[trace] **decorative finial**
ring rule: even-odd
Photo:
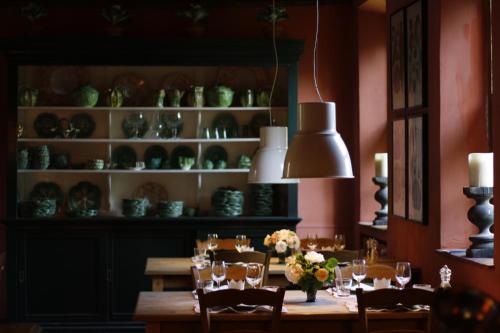
[[[439,270],[441,281],[440,288],[446,289],[447,288],[451,288],[451,286],[450,282],[452,273],[451,269],[449,269],[447,265],[445,265]]]

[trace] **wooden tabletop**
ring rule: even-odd
[[[190,258],[148,258],[147,261],[145,271],[145,275],[149,276],[168,275],[191,275],[190,267],[194,265],[193,264]],[[285,265],[281,264],[278,264],[278,258],[271,258],[269,269],[269,275],[284,275]]]
[[[199,301],[194,299],[192,292],[178,291],[180,292],[141,292],[138,299],[134,316],[134,320],[149,322],[165,322],[200,321],[199,314],[194,311],[194,304]],[[284,302],[287,312],[282,312],[282,320],[357,320],[358,312],[349,311],[346,302],[356,303],[355,295],[347,298],[336,298],[326,291],[322,290],[318,291],[316,302],[310,303],[305,302],[306,296],[304,292],[296,290],[287,290],[285,295]],[[382,319],[406,319],[413,318],[417,319],[426,317],[428,312],[375,312],[370,314],[371,317]],[[213,316],[215,320],[266,320],[265,314],[259,313],[240,314],[230,313],[221,313]]]

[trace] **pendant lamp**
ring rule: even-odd
[[[275,61],[275,72],[269,100],[269,114],[270,126],[260,127],[260,143],[257,151],[253,158],[248,178],[248,183],[255,184],[283,184],[298,183],[297,179],[282,179],[284,162],[288,144],[288,127],[272,126],[272,98],[277,79],[279,63],[276,43],[275,26],[277,21],[273,18],[273,46]],[[273,15],[275,12],[275,0],[272,1]]]
[[[287,127],[269,126],[260,128],[260,143],[259,148],[253,159],[248,179],[248,183],[263,184],[279,184],[296,183],[297,179],[284,179],[282,178],[285,155],[286,155],[288,143],[288,131]]]
[[[314,86],[320,101],[316,102],[299,103],[298,108],[298,130],[287,152],[284,163],[283,178],[354,178],[349,153],[345,144],[340,135],[336,130],[336,111],[334,102],[324,102],[321,96],[317,83],[316,72],[317,50],[319,26],[319,1],[316,0],[316,28],[313,59],[313,70]]]
[[[352,166],[348,150],[340,135],[336,130],[335,102],[309,102],[299,104],[298,113],[298,131],[289,147],[285,158],[283,176],[285,178],[353,178]]]

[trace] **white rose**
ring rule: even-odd
[[[285,269],[285,275],[287,279],[287,280],[294,284],[297,284],[301,277],[303,273],[303,270],[300,265],[287,265]]]
[[[288,246],[292,249],[296,249],[296,250],[300,249],[300,239],[296,235],[292,237],[291,237],[288,242]]]
[[[311,264],[324,262],[325,260],[323,255],[319,253],[313,251],[309,251],[304,257],[304,259],[311,263]]]
[[[275,248],[277,253],[285,253],[287,249],[287,243],[285,241],[281,240],[280,240],[276,243]]]

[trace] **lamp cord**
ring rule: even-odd
[[[274,55],[275,64],[275,68],[273,81],[270,93],[269,100],[269,123],[271,127],[273,125],[272,114],[272,100],[277,80],[279,66],[279,62],[276,41],[276,24],[277,16],[276,18],[275,0],[273,0],[272,3],[272,35]]]
[[[314,43],[313,60],[313,73],[314,85],[315,89],[320,101],[323,102],[323,101],[317,82],[317,64],[318,54],[317,50],[318,46],[319,24],[319,0],[316,0],[316,22],[315,39]]]

